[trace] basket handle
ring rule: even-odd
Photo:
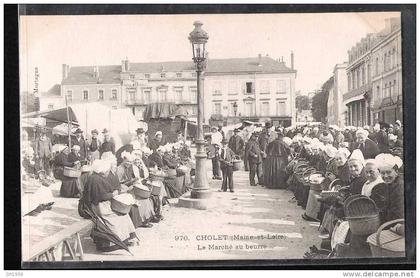
[[[389,226],[393,225],[394,224],[403,223],[406,221],[403,219],[396,219],[385,223],[380,226],[376,234],[376,240],[378,247],[381,247],[380,242],[380,235],[383,230],[384,229]]]
[[[330,183],[328,188],[330,189],[328,190],[332,190],[332,188],[335,184],[336,183],[339,181],[341,181],[341,180],[337,178],[338,179],[335,179]]]

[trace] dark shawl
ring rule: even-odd
[[[83,195],[83,201],[88,205],[98,205],[100,202],[112,199],[113,197],[113,189],[111,185],[107,180],[107,179],[100,175],[96,173],[92,173],[87,180],[84,190]]]

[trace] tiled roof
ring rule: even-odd
[[[61,95],[61,85],[59,84],[54,84],[49,90],[45,92],[41,92],[41,95],[44,97],[57,97]]]
[[[292,73],[296,71],[288,67],[283,63],[275,60],[267,56],[261,58],[260,66],[258,57],[248,58],[216,59],[209,59],[205,73],[212,74],[247,73]],[[120,76],[121,70],[121,65],[113,65],[109,66],[99,66],[99,80],[94,77],[94,66],[90,66],[72,67],[69,69],[68,78],[64,79],[62,84],[82,84],[91,83],[114,84],[121,82]],[[149,73],[159,73],[163,71],[170,72],[195,71],[195,67],[194,62],[183,61],[178,62],[165,62],[143,63],[130,63],[130,72]]]

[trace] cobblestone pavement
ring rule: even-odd
[[[300,217],[304,211],[293,202],[289,202],[293,195],[290,191],[266,189],[260,186],[254,187],[249,186],[248,172],[239,171],[234,173],[235,192],[216,192],[221,186],[221,181],[210,180],[210,186],[213,193],[210,207],[206,210],[197,210],[178,207],[175,199],[171,207],[164,206],[164,220],[150,228],[140,228],[136,230],[141,242],[139,246],[129,247],[134,256],[122,250],[106,253],[97,252],[87,230],[84,234],[82,240],[85,251],[85,259],[97,261],[104,260],[196,260],[239,259],[300,259],[309,247],[320,242],[317,224],[305,221]]]

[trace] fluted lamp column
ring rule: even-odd
[[[205,143],[203,131],[204,105],[204,101],[202,89],[202,74],[205,69],[206,63],[206,51],[205,46],[209,37],[207,33],[201,27],[203,24],[199,21],[195,21],[194,23],[195,29],[188,35],[192,46],[193,57],[192,59],[196,65],[197,79],[197,103],[198,107],[197,112],[197,128],[196,139],[195,141],[197,149],[195,157],[196,161],[195,177],[195,181],[189,197],[181,197],[179,200],[179,205],[185,207],[189,207],[201,209],[206,209],[207,207],[205,200],[209,198],[211,194],[208,184],[206,164],[207,156],[205,149]]]

